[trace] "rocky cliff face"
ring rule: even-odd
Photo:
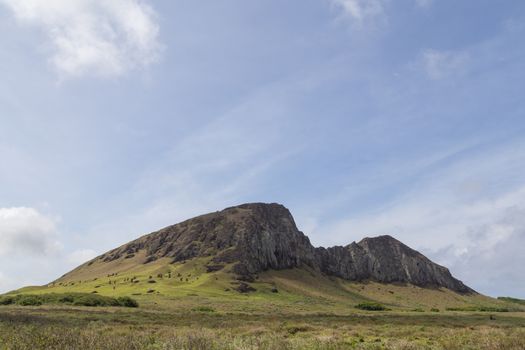
[[[366,238],[358,243],[353,243],[345,247],[336,247],[327,249],[321,248],[317,249],[320,260],[320,266],[323,272],[350,280],[373,280],[386,283],[398,282],[403,283],[409,283],[420,286],[431,287],[444,287],[458,292],[469,293],[473,291],[451,275],[448,269],[433,262],[418,252],[412,249],[390,236],[381,236],[373,238]]]
[[[353,243],[345,247],[314,248],[307,237],[297,229],[293,217],[283,205],[275,204],[252,203],[230,208],[191,219],[147,235],[96,258],[103,261],[110,261],[129,258],[142,251],[146,252],[145,264],[166,256],[176,262],[199,257],[212,257],[208,267],[210,271],[222,269],[226,264],[233,264],[233,271],[240,279],[251,280],[257,273],[271,269],[283,269],[307,267],[325,274],[358,281],[371,280],[388,283],[396,282],[412,284],[425,287],[445,287],[458,292],[467,293],[474,292],[460,281],[452,277],[447,269],[432,262],[421,254],[389,236],[366,238],[358,243]]]

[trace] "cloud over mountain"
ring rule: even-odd
[[[147,66],[157,61],[160,55],[159,30],[153,9],[143,1],[133,0],[96,1],[90,0],[51,0],[47,1],[31,0],[0,0],[0,3],[8,7],[20,24],[35,27],[41,30],[46,38],[45,50],[51,55],[50,62],[62,76],[75,77],[87,75],[108,76],[119,76],[133,69]]]

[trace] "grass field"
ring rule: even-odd
[[[290,312],[296,314],[314,312],[345,314],[357,304],[365,302],[378,302],[395,311],[422,311],[456,309],[454,310],[506,309],[510,311],[525,311],[525,305],[505,299],[499,300],[479,295],[461,295],[445,289],[432,289],[406,285],[349,282],[337,278],[324,276],[316,272],[302,269],[263,272],[251,285],[256,289],[253,293],[243,294],[236,291],[239,283],[231,273],[228,266],[219,271],[208,273],[206,269],[208,262],[206,258],[199,258],[176,264],[171,264],[168,259],[162,259],[149,264],[136,263],[144,257],[136,256],[132,259],[122,259],[108,263],[96,262],[90,265],[84,265],[59,279],[45,286],[23,288],[11,294],[90,293],[112,297],[130,296],[149,308],[157,308],[178,310],[182,308],[190,309],[197,305],[206,306],[211,305],[219,312]]]
[[[263,273],[251,284],[257,291],[244,294],[235,290],[238,283],[227,267],[219,271],[207,273],[205,259],[197,259],[172,265],[163,260],[140,266],[130,261],[118,261],[104,265],[78,269],[47,286],[25,288],[8,294],[15,297],[33,295],[55,302],[35,307],[14,305],[0,306],[0,349],[286,349],[525,349],[525,306],[518,299],[505,298],[500,300],[478,295],[462,295],[443,289],[428,289],[407,285],[350,282],[324,276],[309,270],[288,270]],[[139,308],[110,307],[84,307],[56,304],[64,297],[55,293],[83,293],[80,297],[92,295],[117,299],[130,296],[139,303]]]
[[[415,312],[362,312],[354,311],[345,315],[322,314],[264,313],[232,313],[216,311],[210,308],[198,308],[178,312],[140,309],[53,307],[11,307],[0,307],[0,345],[6,349],[448,349],[525,349],[525,316],[517,313],[501,313],[491,317],[488,313],[448,312],[435,313]]]

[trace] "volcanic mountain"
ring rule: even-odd
[[[368,238],[347,245],[328,248],[315,248],[306,235],[299,231],[289,210],[279,204],[250,203],[228,208],[191,219],[146,235],[108,252],[82,265],[55,281],[52,285],[70,285],[76,281],[89,280],[137,271],[140,266],[144,269],[155,266],[149,279],[168,276],[173,277],[169,266],[177,266],[199,261],[205,274],[221,273],[226,274],[241,287],[242,292],[255,290],[249,285],[258,279],[260,274],[268,271],[307,270],[314,275],[341,279],[347,281],[404,284],[433,289],[445,288],[463,295],[476,293],[451,275],[448,269],[431,261],[421,254],[390,236]],[[177,274],[177,282],[188,282],[188,275]]]

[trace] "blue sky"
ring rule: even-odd
[[[89,258],[146,233],[193,216],[241,203],[259,201],[284,203],[293,213],[299,226],[317,246],[343,245],[367,236],[389,233],[447,267],[468,285],[486,294],[525,297],[525,232],[525,42],[525,5],[522,1],[372,0],[157,1],[117,0],[101,3],[91,0],[0,0],[0,160],[0,290],[48,282]]]

